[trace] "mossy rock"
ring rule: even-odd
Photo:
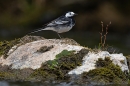
[[[13,77],[16,76],[12,73],[10,72],[6,72],[2,71],[4,72],[0,71],[0,77],[1,81],[3,79],[13,79]]]
[[[14,39],[16,40],[8,41],[4,41],[0,42],[0,56],[3,55],[4,55],[4,57],[5,59],[8,55],[7,54],[10,49],[15,45],[18,44],[20,39]]]
[[[112,60],[111,62],[110,57],[105,57],[105,59],[100,58],[99,57],[97,62],[96,60],[96,67],[105,67],[112,63]]]
[[[41,68],[40,68],[36,70],[33,70],[35,71],[31,74],[31,78],[36,77],[40,80],[69,80],[70,76],[68,76],[68,72],[73,69],[76,68],[76,67],[81,65],[83,57],[88,53],[88,50],[87,49],[83,49],[81,50],[76,54],[75,55],[74,51],[63,50],[62,52],[57,55],[56,54],[56,59],[48,61],[42,64]]]
[[[111,70],[118,78],[122,79],[122,81],[126,81],[127,79],[127,75],[126,74],[122,72],[121,68],[119,66],[112,63],[107,66],[106,67],[106,68]]]
[[[122,72],[121,68],[117,65],[116,65],[113,63],[112,62],[109,57],[105,57],[104,61],[102,58],[97,59],[99,60],[97,61],[96,62],[96,67],[98,68],[88,71],[90,72],[84,72],[82,75],[83,80],[87,81],[85,80],[92,82],[92,83],[96,83],[101,85],[101,84],[105,85],[103,84],[108,84],[119,83],[117,84],[122,83],[127,83],[128,79],[126,75],[124,75],[126,74]]]
[[[83,49],[77,52],[73,50],[72,51],[64,50],[61,53],[57,54],[55,59],[53,60],[48,61],[42,64],[40,68],[35,70],[31,69],[20,69],[22,70],[16,69],[10,69],[11,66],[5,67],[4,68],[1,64],[0,66],[3,68],[0,68],[0,78],[3,79],[12,79],[13,77],[13,80],[24,80],[31,81],[29,80],[40,81],[45,81],[62,80],[69,80],[70,76],[68,76],[68,72],[73,69],[82,64],[82,60],[85,55],[90,51],[86,49]],[[14,50],[21,45],[25,45],[23,44],[28,43],[33,41],[45,39],[43,38],[34,36],[25,36],[22,38],[17,39],[10,41],[6,41],[0,42],[0,55],[4,55],[4,58],[7,58],[8,55],[7,54],[10,49],[12,49],[13,46],[17,46],[16,47]],[[46,52],[53,48],[53,46],[44,46],[38,50],[36,51],[40,53]],[[65,39],[66,44],[69,40],[68,38],[67,41]],[[75,44],[74,42],[73,44]]]
[[[85,73],[83,73],[83,78],[87,78],[93,80],[93,81],[97,80],[97,82],[99,82],[103,80],[105,81],[103,82],[112,82],[116,76],[110,69],[104,68],[97,68],[99,69],[90,70],[89,72]],[[97,77],[98,77],[98,78],[97,79]]]
[[[41,40],[41,39],[45,39],[45,38],[38,36],[29,36],[27,35],[21,38],[16,39],[14,40],[8,41],[4,40],[6,41],[1,41],[0,44],[0,56],[2,56],[3,54],[4,58],[7,58],[8,55],[7,54],[12,47],[16,45],[16,48],[19,46],[24,44],[27,43],[34,41]]]
[[[130,55],[126,56],[127,61],[129,70],[130,70]]]
[[[96,67],[98,68],[102,67],[100,68],[105,68],[109,69],[117,76],[119,77],[117,78],[121,78],[124,82],[126,80],[126,76],[125,73],[122,72],[121,68],[117,65],[116,65],[113,63],[112,62],[110,59],[110,57],[105,57],[104,61],[102,58],[97,59],[99,60],[97,61],[96,62]]]
[[[66,56],[68,56],[74,54],[75,51],[74,50],[70,51],[66,50],[63,50],[62,52],[57,55],[56,54],[56,59]]]
[[[111,70],[107,68],[97,68],[99,69],[90,70],[89,72],[85,73],[83,73],[83,78],[86,79],[91,80],[91,82],[95,82],[99,83],[108,84],[119,83],[117,84],[121,83],[125,83],[124,82],[126,83],[127,81],[126,76],[125,78],[124,75],[116,76],[118,75],[114,74],[116,73]],[[123,78],[120,78],[120,76],[122,76],[124,77]]]

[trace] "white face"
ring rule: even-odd
[[[67,12],[65,16],[67,17],[71,17],[75,15],[75,13],[73,12],[68,12],[68,14]]]

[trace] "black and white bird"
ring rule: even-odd
[[[75,24],[75,20],[73,18],[76,14],[73,12],[68,12],[64,15],[63,15],[56,19],[45,25],[43,25],[45,26],[30,33],[33,33],[45,30],[51,30],[57,32],[57,33],[60,38],[61,38],[59,34],[58,33],[62,33],[67,32],[72,29],[72,28]]]

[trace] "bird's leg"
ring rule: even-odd
[[[61,40],[61,35],[60,37],[59,33],[57,33],[60,38]]]

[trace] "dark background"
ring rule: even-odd
[[[41,27],[45,24],[58,17],[68,11],[73,11],[79,15],[75,16],[76,24],[72,30],[66,33],[62,34],[62,36],[74,39],[75,40],[79,43],[84,46],[87,46],[93,48],[97,48],[99,43],[100,43],[100,37],[99,33],[101,30],[101,21],[105,22],[104,23],[104,28],[111,20],[112,24],[109,26],[108,33],[106,43],[107,44],[111,47],[113,52],[119,53],[122,52],[126,55],[130,54],[129,53],[130,47],[130,39],[129,41],[130,35],[130,0],[123,0],[125,1],[119,0],[0,0],[0,40],[11,40],[16,38],[25,36],[25,35],[31,31]],[[37,33],[31,35],[37,35],[42,36],[46,38],[60,38],[54,32],[50,31],[44,31]]]

